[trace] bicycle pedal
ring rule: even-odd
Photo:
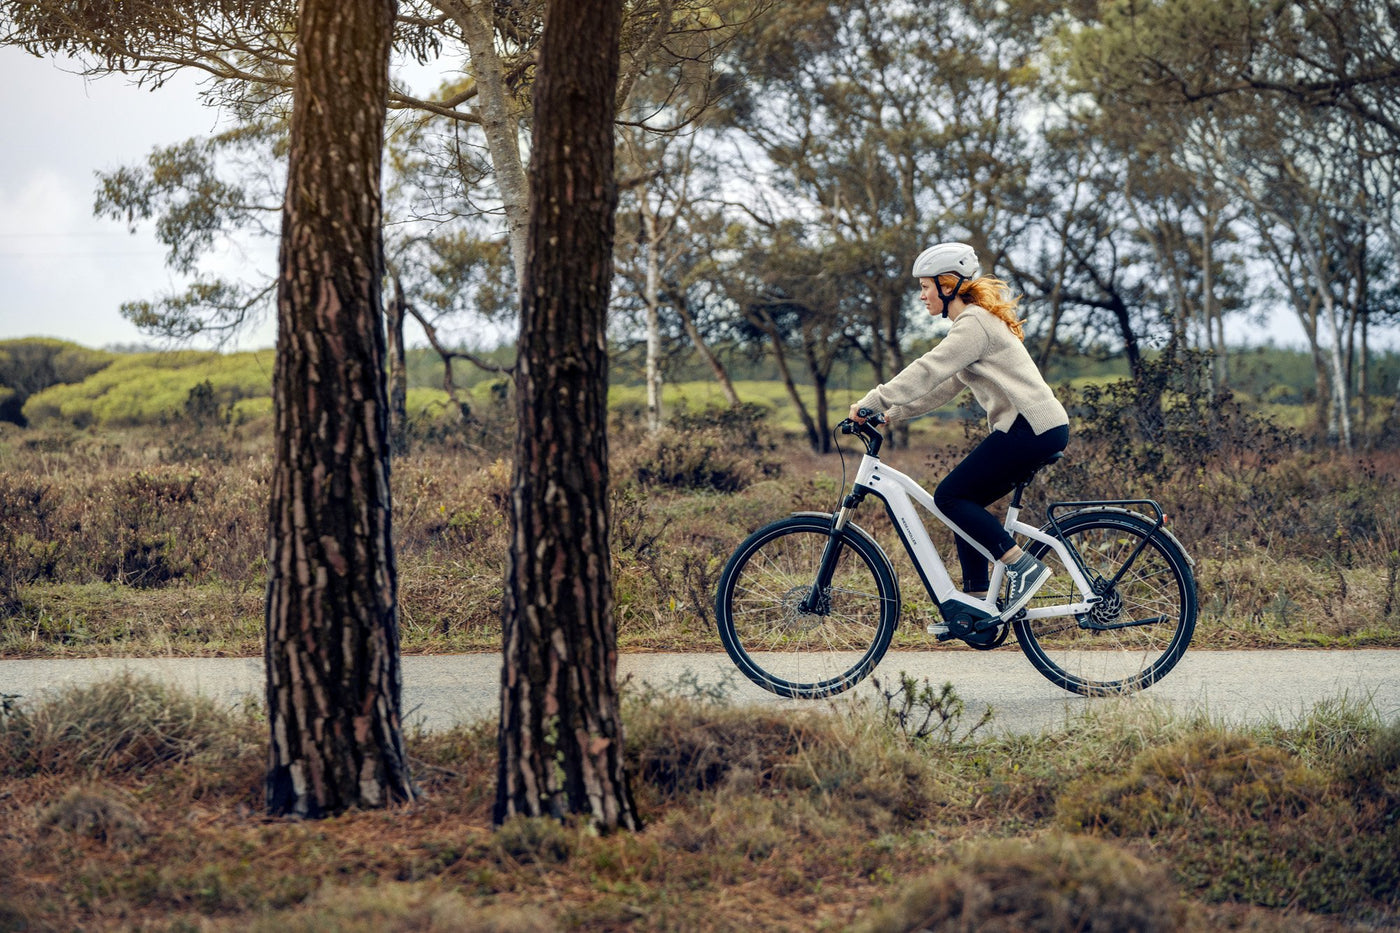
[[[951,622],[938,622],[929,624],[925,629],[929,634],[934,635],[937,641],[942,642],[965,637],[973,631],[972,626],[959,620]]]

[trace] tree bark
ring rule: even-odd
[[[515,815],[560,817],[581,813],[602,831],[640,826],[623,761],[624,747],[616,681],[617,652],[609,546],[606,327],[618,193],[614,174],[613,127],[621,17],[621,0],[554,0],[548,6],[535,93],[535,137],[530,169],[531,210],[516,373],[518,422],[511,499],[511,532],[503,613],[503,661],[498,742],[500,751],[494,818],[498,824]]]
[[[646,312],[646,349],[645,372],[648,430],[654,434],[660,431],[664,423],[662,395],[663,381],[661,370],[660,306],[661,296],[661,240],[660,226],[647,186],[644,182],[638,190],[644,245],[645,277],[643,296]]]
[[[278,286],[278,350],[274,376],[276,434],[270,510],[269,574],[266,611],[267,702],[271,739],[265,787],[268,812],[318,818],[354,807],[381,807],[415,797],[402,738],[396,576],[392,547],[383,326],[380,289],[384,263],[381,229],[380,175],[390,41],[396,8],[395,0],[302,0],[297,24],[298,50]]]
[[[496,50],[495,5],[487,0],[464,0],[441,5],[456,21],[468,46],[472,71],[479,91],[481,123],[507,224],[507,233],[518,287],[524,281],[530,201],[527,176],[520,152],[520,124],[513,95],[504,81],[504,67]]]
[[[391,455],[402,456],[408,452],[408,425],[406,401],[407,391],[406,353],[404,335],[407,301],[401,277],[396,273],[392,275],[393,292],[386,311],[388,366],[389,435]]]

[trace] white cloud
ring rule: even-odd
[[[73,64],[61,66],[10,47],[0,48],[0,79],[7,91],[0,99],[0,122],[5,138],[0,147],[0,282],[0,339],[24,336],[54,336],[92,346],[143,341],[142,335],[118,314],[122,301],[151,296],[177,287],[164,264],[164,250],[148,229],[132,235],[123,224],[91,216],[97,173],[140,159],[152,148],[211,130],[216,122],[215,112],[199,105],[195,81],[177,79],[156,92],[138,88],[119,75],[89,81],[76,74]]]

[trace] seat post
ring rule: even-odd
[[[1028,484],[1028,480],[1024,480],[1017,483],[1014,487],[1010,507],[1014,509],[1020,509],[1023,492]]]
[[[1011,503],[1011,508],[1020,508],[1023,491],[1029,485],[1040,470],[1057,462],[1064,457],[1064,452],[1060,451],[1053,454],[1045,460],[1032,467],[1021,479],[1016,482]]]

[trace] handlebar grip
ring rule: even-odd
[[[886,423],[886,419],[883,413],[867,408],[860,408],[857,413],[861,417],[876,424],[882,424]]]

